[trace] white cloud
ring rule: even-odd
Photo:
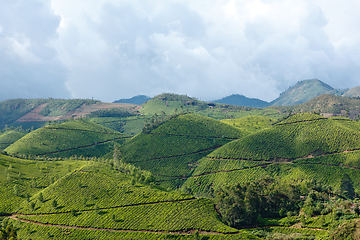
[[[40,79],[49,79],[52,75],[53,82],[64,89],[64,84],[73,97],[93,97],[106,101],[129,97],[139,94],[155,95],[164,92],[174,92],[198,97],[204,100],[216,99],[233,93],[238,93],[271,101],[281,92],[301,79],[318,78],[335,87],[352,87],[359,84],[360,62],[360,18],[357,13],[360,3],[354,0],[344,2],[320,0],[311,1],[263,0],[223,0],[215,1],[173,0],[169,1],[155,0],[104,0],[100,1],[90,0],[54,0],[50,1],[30,0],[23,1],[15,7],[8,1],[4,2],[6,8],[15,9],[15,15],[9,16],[6,11],[0,11],[0,51],[5,52],[11,61],[3,60],[10,68],[0,67],[0,76],[15,76],[11,69],[23,69],[34,75],[31,65],[36,65],[36,76]],[[22,83],[36,82],[32,77]],[[60,94],[67,94],[63,89]]]

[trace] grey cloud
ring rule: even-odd
[[[0,18],[0,23],[2,30],[0,34],[0,100],[13,98],[66,97],[70,96],[64,84],[66,74],[66,70],[58,59],[56,51],[50,44],[57,36],[57,28],[60,22],[60,17],[54,14],[50,6],[49,2],[32,0],[24,1],[9,1],[5,0],[1,1]]]

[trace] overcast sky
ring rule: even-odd
[[[234,93],[269,101],[273,100],[283,91],[300,80],[317,78],[336,88],[349,88],[360,85],[360,0],[354,0],[220,0],[216,1],[192,0],[51,0],[0,0],[0,100],[12,98],[93,98],[108,102],[141,94],[152,96],[166,92],[184,94],[204,100],[218,99]]]

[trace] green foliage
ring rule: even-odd
[[[2,155],[0,154],[0,209],[0,213],[10,213],[19,207],[20,203],[24,202],[28,210],[29,206],[26,200],[29,195],[32,196],[39,192],[41,189],[50,185],[57,179],[68,173],[68,170],[72,171],[77,168],[85,165],[88,163],[81,161],[45,161],[41,162],[37,161],[20,159]],[[11,169],[8,168],[11,164]],[[11,180],[7,180],[8,177]]]
[[[45,226],[22,222],[21,227],[18,231],[18,235],[20,239],[24,239],[43,240],[46,236],[50,239],[78,240],[89,239],[93,239],[106,240],[111,239],[132,240],[136,239],[159,240],[171,239],[176,240],[193,240],[194,236],[189,234],[183,233],[150,232],[140,231],[106,231],[90,229],[61,228],[53,226]],[[243,232],[236,234],[200,234],[203,240],[222,240],[226,239],[230,240],[249,239],[259,239],[248,233]],[[16,227],[20,227],[16,221],[15,223]]]
[[[104,164],[97,163],[92,166],[89,166],[76,172],[73,172],[58,180],[53,184],[39,193],[37,197],[35,196],[30,198],[30,202],[37,202],[37,199],[41,201],[39,197],[41,193],[44,202],[37,207],[35,213],[69,212],[72,210],[81,211],[94,209],[96,205],[99,209],[108,208],[114,208],[124,206],[150,203],[155,202],[175,201],[179,200],[192,198],[191,196],[175,193],[170,193],[154,189],[150,186],[145,184],[147,178],[144,177],[143,185],[139,183],[132,185],[131,180],[147,174],[131,165],[125,165],[123,169],[129,173],[123,173],[108,169]],[[30,213],[27,203],[23,203],[18,211],[20,213]],[[58,206],[54,210],[53,201],[56,201]]]
[[[311,193],[320,195],[323,193],[327,194],[330,189],[326,186],[321,185],[315,182],[303,181],[283,182],[278,179],[274,179],[269,177],[265,177],[259,179],[230,186],[224,186],[217,191],[215,199],[217,208],[222,215],[224,219],[229,225],[234,226],[253,225],[263,217],[270,218],[281,217],[288,213],[288,219],[292,219],[290,212],[297,214],[303,204],[300,196],[305,195],[309,195]],[[293,224],[293,220],[285,222],[288,226]]]
[[[355,197],[355,191],[353,186],[353,182],[348,174],[344,174],[344,175],[341,179],[340,187],[340,191],[341,191],[343,195],[350,199],[354,199]]]
[[[206,231],[212,231],[226,233],[236,233],[237,230],[225,225],[218,219],[217,214],[213,206],[212,201],[205,199],[194,199],[192,200],[160,203],[148,205],[141,205],[116,208],[109,208],[91,211],[78,212],[75,217],[73,213],[64,213],[45,215],[26,215],[18,216],[19,218],[31,220],[38,222],[63,225],[72,226],[112,229],[146,230],[159,231],[177,231],[195,229]],[[113,221],[111,215],[122,216],[122,221]]]
[[[9,146],[15,142],[19,139],[26,135],[26,133],[24,132],[13,130],[9,130],[2,133],[0,131],[0,149],[4,149]]]
[[[18,239],[17,234],[17,230],[13,225],[13,224],[8,222],[6,218],[5,220],[3,220],[1,225],[0,232],[0,239],[3,240],[14,240]]]
[[[340,120],[324,119],[313,120],[315,115],[307,114],[298,114],[292,116],[270,128],[250,135],[236,141],[229,143],[210,154],[209,157],[217,158],[234,159],[263,160],[271,160],[281,158],[294,159],[311,155],[318,155],[328,153],[333,153],[355,149],[360,149],[360,132],[348,128],[333,122]]]
[[[102,109],[95,111],[91,113],[86,116],[88,118],[102,118],[119,117],[128,117],[135,116],[136,114],[129,112],[122,108],[113,108],[111,109]]]
[[[238,128],[246,132],[252,133],[269,127],[275,120],[268,117],[262,116],[246,116],[248,117],[244,117],[236,119],[225,119],[220,121],[224,123],[225,123]]]
[[[279,111],[269,108],[265,108],[263,109],[239,106],[229,105],[227,104],[209,103],[201,101],[185,96],[173,94],[167,94],[163,95],[156,96],[144,104],[140,112],[147,115],[159,114],[163,113],[167,115],[170,115],[182,112],[193,112],[203,116],[205,116],[217,119],[236,118],[252,115],[259,115],[266,116],[274,118],[279,118],[283,116],[283,114],[278,112]]]
[[[232,139],[243,136],[243,131],[216,120],[194,114],[181,114],[163,123],[159,126],[151,131],[147,131],[136,136],[124,144],[120,149],[122,155],[123,161],[131,163],[143,169],[151,171],[154,175],[158,175],[157,180],[169,180],[169,177],[188,176],[196,166],[196,162],[203,157],[219,146],[223,145]],[[171,187],[174,188],[179,186],[172,185]]]
[[[144,126],[145,122],[148,118],[147,116],[139,115],[138,116],[128,117],[107,117],[93,118],[89,119],[89,121],[94,122],[106,127],[122,133],[126,135],[135,135],[141,132]]]
[[[45,155],[51,157],[68,157],[76,155],[91,156],[91,157],[96,156],[98,157],[104,155],[113,149],[113,140],[125,138],[125,136],[120,133],[96,124],[85,121],[71,121],[66,123],[52,125],[33,131],[10,146],[6,150],[9,154],[30,155]]]

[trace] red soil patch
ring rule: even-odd
[[[45,117],[45,116],[39,114],[40,111],[48,105],[48,103],[46,103],[38,106],[30,112],[18,119],[17,121],[20,122],[46,121],[63,120],[73,118],[83,117],[95,111],[103,109],[119,108],[123,108],[129,111],[136,111],[139,106],[134,104],[120,103],[104,103],[88,104],[84,104],[79,107],[74,111],[70,111],[64,115],[56,116],[49,116]]]

